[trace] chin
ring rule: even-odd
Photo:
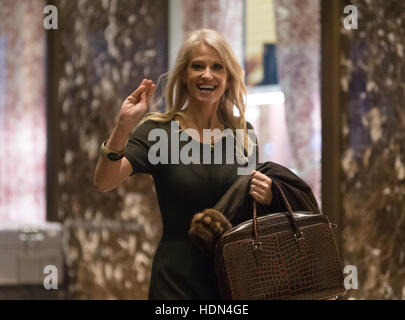
[[[196,101],[202,104],[211,104],[209,105],[217,104],[219,100],[205,99],[197,99]]]
[[[196,102],[198,102],[206,104],[213,104],[218,103],[220,99],[217,97],[206,97],[198,95],[197,95],[193,97]]]

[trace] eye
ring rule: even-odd
[[[214,64],[213,69],[216,70],[222,70],[223,68],[224,67],[220,64]]]
[[[199,70],[203,68],[204,67],[200,64],[196,63],[192,63],[191,66],[191,68],[195,70]]]

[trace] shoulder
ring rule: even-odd
[[[239,128],[243,128],[243,122],[241,121],[241,117],[239,116],[233,116],[233,118],[231,118],[231,122],[239,124],[238,125],[237,127],[242,126]],[[254,129],[253,125],[248,121],[247,121],[245,117],[244,121],[246,124],[246,128],[249,129]]]
[[[253,125],[248,121],[246,121],[246,125],[247,129],[254,129]]]
[[[148,132],[153,129],[166,129],[170,127],[170,121],[161,121],[149,119],[145,121],[144,121],[136,126],[134,131],[139,133],[142,132]]]

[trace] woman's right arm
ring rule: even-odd
[[[134,127],[139,123],[145,114],[150,100],[156,87],[151,80],[144,79],[141,83],[139,87],[125,100],[121,108],[118,121],[105,145],[109,150],[117,152],[125,148],[129,135]],[[114,188],[129,177],[133,170],[131,164],[125,157],[117,161],[112,161],[101,155],[100,154],[96,167],[93,182],[97,189],[101,191],[108,191]]]

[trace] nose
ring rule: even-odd
[[[212,75],[211,71],[209,67],[205,68],[205,69],[202,75],[202,78],[207,79],[211,78],[212,76]]]

